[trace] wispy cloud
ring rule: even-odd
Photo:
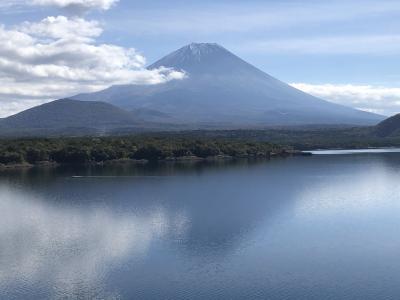
[[[28,2],[32,5],[45,6],[52,6],[60,8],[66,9],[72,13],[81,14],[93,9],[102,10],[108,10],[120,0],[31,0]]]
[[[25,11],[28,8],[26,4],[27,4],[26,0],[7,0],[3,1],[0,1],[0,13],[3,14],[17,14],[21,12],[21,11]]]
[[[335,0],[330,2],[316,1],[269,1],[231,2],[217,1],[211,4],[201,2],[197,4],[185,6],[154,8],[129,11],[129,15],[118,15],[118,19],[114,20],[114,26],[118,27],[123,17],[124,23],[137,29],[130,34],[153,34],[157,35],[168,34],[182,34],[190,32],[192,34],[210,34],[244,32],[259,32],[296,26],[312,26],[349,20],[353,21],[366,18],[374,18],[386,14],[400,13],[400,5],[399,1],[383,0],[378,2],[369,0],[361,1],[345,1]]]
[[[0,2],[0,8],[6,8],[18,5],[22,5],[27,3],[26,0],[5,0]]]
[[[392,115],[400,113],[400,88],[378,86],[364,85],[340,84],[317,84],[297,83],[293,83],[292,86],[315,96],[337,103],[348,106],[355,107],[362,110],[378,113],[385,115]]]
[[[94,8],[105,10],[106,10],[110,9],[113,5],[117,3],[119,0],[33,0],[32,3],[33,5],[52,6],[63,7],[63,8],[72,6],[76,6],[89,9]]]
[[[238,47],[236,48],[244,52],[260,53],[313,54],[377,54],[381,55],[394,54],[398,55],[400,51],[400,35],[350,35],[327,37],[313,37],[281,39],[271,39],[267,41],[258,41],[248,42],[244,45]]]
[[[84,9],[94,9],[107,10],[120,1],[118,0],[2,0],[0,3],[0,8],[9,8],[15,6],[23,6],[21,5],[30,6],[52,6],[62,8],[67,8],[72,7]]]

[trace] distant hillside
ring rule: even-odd
[[[374,125],[383,120],[383,116],[378,115],[335,104],[312,96],[294,88],[285,83],[278,80],[256,68],[217,44],[191,44],[180,49],[163,58],[149,67],[151,69],[166,67],[184,71],[188,74],[185,79],[172,81],[164,84],[152,85],[132,85],[114,86],[99,92],[74,96],[72,99],[107,102],[127,110],[152,110],[166,115],[170,118],[159,121],[166,123],[174,123],[195,126],[199,128],[260,128],[279,125],[287,126],[292,125],[329,124]]]
[[[58,100],[32,108],[4,119],[0,123],[2,127],[17,128],[54,128],[77,127],[87,127],[110,126],[125,124],[135,124],[131,113],[107,103],[97,102],[89,102],[66,99]]]
[[[5,135],[15,134],[20,135],[55,133],[76,135],[87,134],[100,134],[104,131],[113,128],[131,126],[135,127],[141,124],[135,120],[135,116],[131,113],[107,103],[82,101],[67,99],[58,100],[32,108],[4,119],[0,120],[0,134]]]
[[[383,137],[388,136],[395,135],[400,136],[400,114],[397,114],[397,115],[390,117],[385,120],[381,122],[376,126],[375,130],[378,135]]]

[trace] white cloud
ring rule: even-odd
[[[310,94],[340,104],[353,107],[367,111],[388,115],[393,115],[400,112],[400,88],[385,87],[381,86],[362,85],[340,84],[321,84],[317,85],[304,83],[293,83],[292,86]]]
[[[125,48],[110,44],[97,44],[96,39],[102,34],[102,29],[98,21],[89,21],[78,17],[70,18],[63,16],[57,17],[48,17],[36,23],[26,22],[13,28],[0,27],[0,39],[4,42],[0,43],[0,80],[2,84],[0,88],[0,116],[6,116],[36,104],[53,99],[69,96],[81,92],[87,92],[102,89],[115,84],[157,84],[184,77],[183,73],[163,68],[152,71],[145,69],[146,59],[133,48]]]
[[[73,15],[81,15],[91,10],[97,10],[104,11],[108,10],[120,1],[118,0],[0,0],[0,14],[14,14],[20,12],[33,11],[35,7],[39,6],[46,7],[53,7],[61,9]]]
[[[111,8],[115,4],[120,0],[33,0],[31,5],[48,6],[53,6],[61,8],[69,8],[81,10],[97,9],[102,10],[107,10]]]
[[[97,37],[102,34],[102,29],[97,21],[87,21],[81,18],[70,19],[66,17],[62,16],[56,17],[48,17],[37,23],[26,22],[17,28],[24,33],[33,35],[39,38],[41,37],[46,39],[50,38],[55,39],[67,39]]]

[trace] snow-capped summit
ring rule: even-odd
[[[208,53],[212,53],[220,50],[224,50],[227,51],[224,48],[216,43],[192,43],[188,45],[182,48],[182,49],[189,50],[195,55],[200,56]]]
[[[155,63],[149,66],[149,69],[155,69],[161,67],[168,67],[186,71],[190,74],[194,75],[197,73],[223,73],[228,70],[232,71],[239,68],[239,69],[243,70],[243,68],[253,67],[221,46],[216,43],[192,43],[181,48],[166,56]]]
[[[156,63],[150,67],[155,67],[161,63],[165,65],[168,64],[173,63],[175,64],[180,61],[182,62],[185,61],[189,62],[190,61],[201,61],[203,57],[203,59],[207,59],[207,57],[215,56],[216,55],[227,54],[228,51],[221,46],[215,43],[192,43],[185,46],[172,53]]]

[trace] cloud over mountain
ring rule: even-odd
[[[120,0],[33,0],[32,5],[49,6],[54,6],[62,8],[69,8],[81,10],[97,9],[102,10],[107,10],[111,8],[115,4]]]
[[[0,88],[0,117],[7,115],[46,101],[67,96],[79,92],[99,90],[115,84],[157,84],[184,77],[184,73],[165,68],[161,68],[149,71],[145,67],[146,61],[145,57],[133,48],[127,48],[107,43],[100,43],[96,40],[101,36],[103,29],[100,23],[95,20],[87,20],[81,17],[51,16],[36,22],[25,22],[10,28],[0,25],[0,38],[3,42],[0,46],[0,80],[2,84]],[[49,4],[53,3],[62,6],[82,3],[88,7],[97,5],[102,9],[108,9],[115,1],[110,0],[94,1],[61,0],[57,1],[39,0],[34,3]]]

